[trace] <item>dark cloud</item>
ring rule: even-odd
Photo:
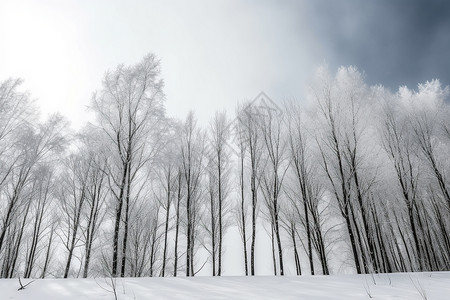
[[[355,65],[366,72],[366,79],[372,84],[380,83],[395,90],[400,85],[406,85],[410,87],[416,87],[418,83],[437,78],[445,85],[450,85],[450,1],[440,0],[382,0],[372,1],[350,0],[343,1],[329,0],[321,0],[317,1],[309,0],[306,6],[307,25],[310,32],[319,42],[323,48],[325,61],[332,67],[336,67],[340,65]]]

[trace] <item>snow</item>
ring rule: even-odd
[[[184,277],[172,278],[133,278],[115,279],[118,300],[167,299],[321,299],[341,300],[354,299],[370,299],[369,294],[374,299],[449,299],[450,293],[450,272],[434,272],[432,273],[407,273],[364,275],[315,276],[293,276],[279,277],[267,276],[245,277],[200,277],[188,278]],[[18,279],[0,279],[0,299],[29,299],[38,300],[57,299],[71,300],[94,299],[114,299],[112,286],[114,280],[107,278],[89,279],[38,279],[27,286],[24,290],[18,291],[19,285]],[[33,280],[21,279],[24,285]]]

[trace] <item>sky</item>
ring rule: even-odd
[[[333,70],[342,65],[353,65],[363,71],[369,84],[381,84],[395,90],[402,84],[414,89],[418,83],[437,78],[445,85],[450,85],[450,1],[440,0],[385,0],[371,1],[349,0],[285,0],[277,1],[259,0],[196,0],[192,1],[174,0],[139,1],[135,0],[0,0],[0,81],[10,77],[24,78],[24,86],[37,101],[44,115],[58,111],[70,120],[74,128],[78,128],[91,118],[87,110],[93,91],[100,89],[103,74],[121,64],[136,64],[150,51],[160,58],[165,85],[166,107],[169,115],[184,118],[189,110],[194,110],[201,123],[206,123],[216,110],[226,110],[232,114],[237,103],[246,100],[251,100],[262,91],[275,101],[291,98],[301,99],[312,73],[320,64],[326,64]]]

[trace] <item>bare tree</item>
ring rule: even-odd
[[[284,122],[282,112],[275,113],[269,110],[260,123],[262,135],[264,142],[264,152],[267,157],[264,157],[267,161],[265,169],[262,176],[262,189],[264,197],[268,210],[273,234],[275,234],[276,241],[278,252],[278,258],[280,269],[280,275],[284,275],[283,252],[281,241],[280,224],[280,203],[282,190],[282,186],[284,178],[289,166],[288,158],[286,154],[286,148],[287,144],[284,129]]]
[[[321,138],[317,137],[318,144],[325,174],[331,186],[331,192],[334,196],[337,202],[341,215],[345,222],[346,229],[349,239],[357,273],[364,272],[365,264],[360,262],[360,253],[358,252],[360,244],[358,237],[359,230],[357,226],[354,205],[352,199],[352,183],[354,175],[354,171],[351,166],[347,163],[347,158],[350,154],[347,152],[346,143],[348,135],[347,129],[344,125],[346,120],[343,114],[345,110],[344,106],[341,102],[348,99],[340,93],[339,83],[328,74],[325,71],[321,78],[318,86],[314,87],[313,92],[318,105],[319,111],[324,123],[324,128]]]
[[[159,197],[161,208],[165,210],[163,252],[161,274],[164,278],[166,270],[168,253],[168,244],[169,230],[171,229],[170,222],[170,216],[172,205],[176,196],[177,180],[177,170],[179,166],[179,145],[177,144],[176,133],[176,128],[175,124],[168,123],[166,128],[167,132],[165,144],[165,150],[161,152],[158,158],[157,169],[158,185],[161,186],[164,196]]]
[[[127,258],[129,262],[129,270],[128,274],[135,277],[146,276],[155,276],[157,269],[160,267],[159,262],[161,257],[160,253],[162,249],[161,241],[164,234],[162,230],[164,223],[159,221],[159,216],[162,205],[162,199],[150,199],[159,196],[154,195],[150,192],[143,194],[136,198],[138,202],[133,204],[130,213],[130,219],[129,238],[130,246],[127,251],[129,251]]]
[[[86,207],[84,226],[82,228],[84,235],[85,253],[85,257],[83,269],[83,277],[85,278],[88,276],[92,254],[98,234],[106,212],[105,205],[107,194],[107,187],[105,170],[106,160],[101,156],[96,153],[86,153],[86,155],[92,159],[92,164],[88,174],[87,190],[85,207]]]
[[[68,254],[65,266],[64,278],[68,277],[75,248],[81,239],[81,229],[82,213],[84,209],[86,200],[88,196],[88,177],[93,164],[92,159],[85,160],[80,156],[72,153],[66,160],[64,164],[65,172],[61,174],[60,190],[58,192],[57,197],[59,200],[61,207],[61,212],[64,217],[62,219],[65,225],[62,229],[62,236],[63,242]]]
[[[37,181],[36,188],[36,201],[32,204],[34,204],[33,228],[31,242],[27,248],[29,249],[26,258],[24,274],[24,278],[29,278],[32,274],[38,252],[39,252],[39,244],[42,240],[42,237],[46,228],[45,220],[51,206],[53,182],[53,171],[50,165],[42,165],[37,171],[35,176]]]
[[[237,119],[239,123],[238,130],[242,131],[243,140],[246,144],[246,148],[248,152],[248,157],[250,161],[250,175],[251,205],[251,218],[252,230],[250,252],[250,272],[252,276],[255,275],[255,252],[256,228],[258,201],[258,194],[260,171],[262,154],[263,142],[259,123],[260,113],[258,108],[248,103],[239,110]]]
[[[419,230],[417,227],[417,215],[416,213],[418,197],[418,180],[419,172],[418,165],[414,162],[414,157],[412,141],[405,132],[405,128],[399,123],[401,122],[394,114],[392,110],[387,110],[385,115],[383,137],[383,144],[385,149],[393,163],[395,170],[396,178],[401,191],[403,201],[406,207],[409,224],[413,239],[413,248],[415,252],[414,256],[420,270],[424,270],[425,268],[419,240]]]
[[[181,165],[178,168],[176,178],[177,176],[176,187],[176,191],[175,214],[175,229],[174,252],[174,267],[173,276],[175,277],[177,276],[179,255],[178,257],[179,232],[181,223],[181,207],[182,201],[184,197],[184,190],[185,190],[183,178],[183,173]]]
[[[111,164],[108,168],[110,180],[110,190],[115,200],[115,221],[113,237],[112,276],[117,277],[119,256],[119,238],[122,216],[125,213],[124,224],[124,242],[122,246],[126,247],[128,213],[122,211],[125,204],[125,211],[128,207],[130,192],[133,178],[148,153],[154,145],[148,145],[147,139],[151,130],[159,132],[159,125],[163,112],[163,82],[160,78],[160,63],[153,54],[149,54],[138,64],[130,67],[118,66],[114,72],[108,72],[105,76],[103,83],[103,89],[93,97],[92,109],[96,112],[99,124],[111,146]],[[121,276],[124,276],[125,268],[124,264],[126,260],[122,258]],[[125,249],[122,254],[127,253]]]
[[[299,219],[304,219],[303,225],[305,229],[307,242],[307,252],[311,274],[315,274],[313,254],[313,247],[315,248],[322,266],[322,274],[327,275],[329,274],[328,264],[326,255],[325,238],[323,228],[323,217],[319,206],[322,188],[315,172],[314,173],[313,155],[312,151],[308,147],[305,125],[302,123],[301,112],[298,105],[292,103],[287,105],[285,110],[287,120],[288,134],[288,145],[291,167],[293,171],[296,184],[294,190],[288,194],[294,194],[290,198],[292,203],[293,209]],[[294,223],[290,225],[291,230],[295,231]],[[291,232],[292,237],[294,232]]]
[[[49,229],[49,234],[48,240],[45,251],[45,256],[41,274],[40,278],[44,278],[47,274],[52,254],[52,250],[53,238],[55,230],[59,222],[59,221],[58,217],[57,219],[53,213],[51,216],[51,221]]]
[[[438,160],[436,143],[433,141],[437,134],[436,130],[438,125],[435,121],[441,119],[437,112],[432,113],[426,112],[417,112],[412,121],[412,126],[415,136],[417,142],[424,158],[430,167],[449,210],[450,210],[450,187],[445,173],[444,164]]]
[[[208,212],[210,223],[205,227],[209,233],[211,245],[211,250],[213,270],[213,276],[217,275],[221,276],[222,265],[223,243],[223,236],[226,229],[225,215],[228,209],[228,204],[227,199],[230,187],[230,156],[227,142],[230,137],[230,133],[229,122],[225,113],[216,113],[216,114],[210,126],[208,145],[209,152],[208,155],[208,179],[209,201]]]
[[[198,227],[200,219],[200,211],[201,205],[200,201],[202,197],[201,182],[203,174],[204,168],[203,162],[205,149],[205,135],[202,130],[198,129],[196,125],[196,120],[192,112],[188,115],[183,128],[181,147],[181,159],[182,171],[185,183],[186,197],[186,235],[187,239],[186,250],[186,276],[194,276],[194,255],[195,243],[198,231]]]
[[[15,161],[4,187],[1,191],[5,193],[6,204],[2,218],[2,223],[0,229],[0,254],[4,248],[4,241],[8,234],[10,240],[6,246],[14,248],[5,250],[5,254],[10,259],[4,260],[3,264],[7,263],[9,270],[9,275],[13,273],[22,240],[23,234],[26,227],[28,214],[30,211],[32,195],[34,191],[32,187],[33,183],[37,183],[33,179],[33,175],[40,164],[48,161],[62,152],[65,139],[64,127],[67,125],[65,121],[61,116],[55,115],[49,118],[46,122],[33,126],[32,124],[25,125],[20,132],[18,132],[17,140],[14,144],[15,149],[15,153],[13,157]]]
[[[248,276],[248,263],[247,240],[247,226],[248,206],[245,200],[245,161],[247,150],[247,145],[244,133],[241,122],[235,122],[235,136],[236,142],[238,146],[238,153],[239,159],[238,169],[239,175],[238,174],[239,182],[239,192],[240,200],[235,209],[236,218],[239,231],[240,235],[243,245],[243,249],[244,265],[245,275]]]

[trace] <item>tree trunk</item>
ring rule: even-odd
[[[64,278],[67,278],[70,268],[73,252],[75,248],[77,232],[78,232],[79,222],[81,214],[82,205],[84,200],[85,195],[83,191],[80,197],[80,202],[78,208],[74,217],[74,222],[72,236],[68,250],[69,250],[67,261],[64,274]]]
[[[377,261],[375,257],[375,247],[373,241],[373,235],[370,231],[370,228],[368,224],[366,208],[363,202],[363,199],[357,172],[356,167],[356,162],[353,163],[355,169],[354,176],[354,180],[356,188],[359,207],[361,211],[361,215],[363,223],[363,228],[365,235],[365,239],[367,240],[367,244],[372,265],[372,271],[377,271],[379,267],[377,264]]]
[[[350,212],[348,207],[348,203],[346,206],[346,212],[344,216],[346,223],[347,230],[349,235],[350,241],[351,246],[355,264],[355,269],[356,267],[357,274],[361,274],[361,270],[358,253],[357,254],[356,243],[355,238],[353,234],[353,230],[351,226],[351,220],[349,214]]]
[[[123,169],[122,180],[119,193],[118,202],[116,210],[115,219],[114,233],[113,242],[113,253],[112,266],[112,270],[111,277],[117,277],[118,253],[118,248],[119,236],[120,224],[122,212],[123,200],[123,196],[125,191],[125,187],[128,170],[128,161],[123,164],[124,171]]]
[[[54,231],[54,227],[56,223],[57,222],[53,222],[51,227],[49,240],[46,253],[44,265],[42,271],[41,277],[42,279],[45,278],[45,277],[48,267],[50,259],[50,255],[52,242],[53,238]]]
[[[216,245],[215,242],[216,238],[215,233],[216,235],[215,228],[216,224],[215,223],[214,204],[213,192],[210,196],[211,216],[211,232],[212,252],[212,275],[215,276],[216,274],[216,248],[215,250]]]
[[[131,165],[129,162],[128,167],[128,174],[126,194],[125,203],[125,213],[124,228],[124,232],[122,250],[122,258],[121,271],[120,276],[123,277],[125,276],[126,262],[127,248],[128,238],[129,216],[130,197],[131,187]]]
[[[163,258],[161,276],[165,277],[166,260],[167,250],[168,237],[169,219],[170,212],[171,196],[171,184],[170,180],[171,178],[170,171],[169,171],[167,183],[167,196],[166,209],[165,224],[164,239]]]
[[[179,230],[180,214],[181,194],[181,184],[182,176],[181,171],[179,171],[178,177],[178,181],[177,202],[176,212],[175,233],[174,254],[174,271],[173,276],[175,277],[177,276],[178,262],[178,246]]]
[[[244,176],[243,157],[241,154],[241,167],[240,178],[241,200],[241,213],[242,233],[243,247],[245,274],[247,277],[248,275],[248,263],[247,248],[246,227],[245,208],[244,187]]]
[[[275,229],[274,227],[276,239],[277,243],[279,260],[280,270],[280,275],[283,276],[284,274],[283,257],[282,252],[282,248],[280,234],[279,227],[278,214],[278,210],[279,209],[275,208],[275,223],[274,221]],[[278,203],[276,201],[275,203],[275,207],[277,207]]]
[[[291,236],[293,244],[294,250],[294,254],[296,269],[296,273],[297,275],[301,275],[301,268],[299,256],[296,244],[295,231],[295,226],[292,222],[291,227]]]
[[[219,237],[218,244],[219,242],[218,257],[218,270],[217,275],[221,277],[222,263],[222,250],[223,234],[222,213],[223,215],[222,209],[223,205],[222,192],[222,173],[221,158],[219,153],[218,158],[218,197],[219,213],[218,218],[219,218],[218,222],[219,222],[218,226],[219,232]]]
[[[275,244],[274,229],[273,222],[271,222],[271,238],[272,256],[273,266],[273,270],[275,277],[277,274],[277,266],[276,261],[275,248]]]

